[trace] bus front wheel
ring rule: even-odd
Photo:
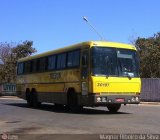
[[[108,104],[107,106],[108,110],[112,113],[115,113],[120,109],[121,105],[122,104]]]
[[[78,100],[77,95],[72,89],[68,94],[68,104],[67,105],[69,110],[73,112],[76,112],[82,110],[83,106],[79,106],[78,104]]]

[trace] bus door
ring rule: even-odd
[[[83,51],[82,49],[81,64],[81,83],[82,91],[82,95],[88,95],[88,94],[89,86],[88,88],[89,84],[88,82],[89,74],[89,50],[88,49],[84,49]]]

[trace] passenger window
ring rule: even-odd
[[[27,61],[26,63],[25,61],[25,66],[24,73],[30,73],[31,71],[31,61]]]
[[[23,74],[24,70],[24,63],[18,63],[18,67],[17,74]]]
[[[80,60],[80,51],[79,50],[75,50],[77,51],[69,52],[68,54],[67,67],[75,67],[79,66]]]
[[[57,69],[64,69],[66,66],[66,53],[62,54],[59,54],[57,58]]]
[[[47,68],[48,70],[52,70],[55,69],[56,63],[56,56],[55,55],[53,56],[49,56],[48,59],[48,64]]]
[[[46,58],[40,58],[39,61],[39,71],[41,72],[45,71],[46,65]]]
[[[37,59],[36,59],[32,61],[32,72],[37,72],[37,68],[39,67],[37,67],[38,63],[37,65]]]

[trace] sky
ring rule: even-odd
[[[89,21],[103,37],[107,41],[126,43],[130,43],[138,37],[149,37],[156,33],[160,31],[160,0],[0,0],[0,42],[14,42],[19,43],[28,40],[33,41],[33,47],[37,48],[37,53],[40,53],[70,45],[86,41],[93,40],[100,40],[100,38],[92,29],[83,19],[83,15],[87,17]]]

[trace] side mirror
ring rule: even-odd
[[[129,78],[133,78],[134,77],[134,73],[129,73],[128,71],[128,74],[127,74]]]

